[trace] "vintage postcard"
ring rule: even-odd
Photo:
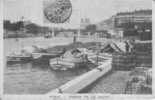
[[[153,99],[154,90],[153,85],[154,78],[153,63],[153,10],[152,6],[153,0],[2,0],[3,15],[2,20],[2,42],[3,46],[2,59],[2,99],[7,100],[26,100],[33,98],[33,100],[40,100],[44,99],[48,100],[104,100],[111,96],[122,97],[128,96],[132,99]]]

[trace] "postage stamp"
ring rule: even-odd
[[[72,5],[70,1],[71,0],[55,0],[53,3],[53,0],[45,0],[43,4],[45,5],[43,5],[44,7],[44,15],[47,20],[52,23],[63,23],[69,19],[72,13]]]

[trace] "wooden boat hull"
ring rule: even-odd
[[[33,64],[49,64],[49,60],[52,59],[53,59],[60,56],[57,54],[43,53],[32,53],[33,60]]]
[[[32,57],[30,56],[8,56],[7,59],[7,63],[19,63],[32,61]]]
[[[50,62],[49,62],[52,69],[57,70],[65,70],[72,69],[85,66],[87,62],[81,62],[83,61],[79,62],[75,62],[67,60],[63,60],[54,59],[50,60]]]

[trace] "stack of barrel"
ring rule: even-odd
[[[152,67],[152,54],[147,52],[136,52],[136,66],[139,67]]]
[[[134,44],[136,45],[135,48],[136,62],[136,66],[139,67],[152,67],[152,43],[136,43],[138,44]]]
[[[113,56],[112,65],[114,70],[130,70],[134,68],[135,68],[136,64],[135,60],[136,58],[134,53],[114,53]]]

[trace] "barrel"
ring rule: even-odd
[[[137,67],[152,67],[152,53],[148,52],[137,52],[135,53],[136,57],[136,63]]]
[[[137,43],[133,46],[135,47],[135,51],[140,52],[152,52],[152,43]]]
[[[136,63],[135,62],[135,54],[131,53],[115,53],[114,55],[113,53],[112,63],[113,69],[118,70],[130,70],[134,68]]]

